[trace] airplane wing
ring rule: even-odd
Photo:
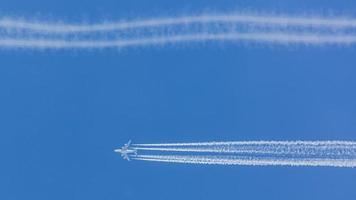
[[[126,149],[127,148],[130,146],[131,142],[131,140],[129,140],[128,143],[127,143],[124,145]]]
[[[129,157],[126,153],[123,157],[125,157],[123,158],[127,160],[130,161]]]

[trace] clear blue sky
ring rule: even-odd
[[[112,151],[130,139],[140,143],[224,140],[322,140],[331,139],[356,140],[356,46],[346,47],[281,47],[257,45],[252,46],[228,44],[205,44],[177,46],[136,48],[122,51],[112,50],[98,50],[82,51],[62,50],[58,51],[0,50],[0,199],[7,200],[31,199],[36,200],[58,200],[81,199],[89,200],[188,199],[356,199],[356,169],[337,168],[210,166],[153,163],[137,161],[127,162]],[[163,16],[209,10],[218,11],[245,9],[255,11],[290,13],[316,13],[325,12],[355,14],[356,4],[355,0],[254,0],[244,1],[222,0],[174,0],[91,0],[85,1],[61,0],[1,0],[0,15],[77,22],[142,17]]]

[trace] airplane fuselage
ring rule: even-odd
[[[131,160],[129,158],[130,155],[137,155],[137,150],[133,148],[130,148],[130,145],[131,141],[128,142],[128,143],[123,146],[123,147],[119,149],[117,149],[113,150],[117,153],[120,153],[123,158],[127,160]]]
[[[136,150],[134,149],[116,149],[115,152],[123,154],[135,154],[136,152]]]

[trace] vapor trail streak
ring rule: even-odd
[[[354,156],[356,159],[356,147],[334,145],[322,146],[298,145],[217,145],[213,146],[191,146],[187,147],[183,146],[173,147],[133,147],[137,150],[150,151],[177,152],[186,152],[209,153],[232,154],[248,154],[260,156],[265,155],[276,155],[295,156],[303,156],[336,157],[341,157],[339,156],[347,157]]]
[[[306,26],[323,27],[335,29],[352,28],[356,28],[356,19],[348,18],[337,18],[339,19],[320,17],[313,17],[283,16],[240,14],[218,14],[212,15],[199,15],[175,17],[150,19],[123,22],[94,24],[92,25],[49,23],[33,22],[8,18],[0,19],[0,28],[11,29],[23,29],[36,32],[55,33],[59,33],[63,34],[70,33],[77,33],[120,30],[128,29],[154,27],[181,25],[187,25],[195,23],[201,24],[212,23],[244,23],[264,25],[285,26]]]
[[[330,158],[351,157],[356,157],[356,143],[349,141],[233,141],[231,142],[214,142],[180,143],[147,144],[133,144],[133,148],[138,150],[151,151],[178,152],[196,152],[230,154],[250,154],[256,156],[268,155],[298,157],[326,157]]]
[[[134,39],[100,40],[93,41],[87,40],[71,40],[49,39],[22,39],[4,38],[0,39],[0,47],[5,48],[20,48],[43,49],[80,49],[103,48],[123,48],[145,46],[152,46],[172,44],[191,42],[219,41],[230,42],[246,41],[260,43],[285,44],[321,45],[352,45],[356,43],[356,35],[333,35],[311,34],[265,33],[224,33],[218,34],[201,33],[197,34],[178,35],[170,36],[163,36]]]
[[[210,142],[205,142],[183,143],[163,143],[141,144],[134,144],[132,145],[139,146],[207,146],[226,145],[315,145],[313,146],[318,145],[318,146],[323,145],[331,145],[352,146],[356,147],[356,142],[352,141],[338,141],[334,140],[328,141],[306,141],[299,140],[295,141],[234,141],[218,142],[214,141]]]
[[[257,150],[238,149],[234,149],[216,148],[180,148],[166,147],[162,148],[152,147],[135,147],[133,148],[137,150],[154,151],[159,151],[178,152],[191,152],[210,153],[273,153],[273,151]]]
[[[333,159],[305,158],[270,158],[248,157],[237,157],[231,156],[227,157],[209,156],[176,156],[154,155],[141,155],[133,158],[133,159],[147,161],[163,162],[174,163],[197,164],[206,164],[229,165],[240,165],[263,166],[269,166],[267,165],[276,166],[312,166],[346,167],[356,167],[356,159]]]
[[[132,148],[138,150],[140,153],[132,158],[138,160],[175,163],[206,164],[233,165],[252,165],[299,166],[321,166],[344,167],[356,167],[356,142],[352,141],[231,141],[227,142],[206,142],[184,143],[139,144],[133,144]],[[165,154],[159,156],[151,153],[160,152]],[[148,152],[152,155],[142,155]]]

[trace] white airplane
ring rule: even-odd
[[[131,140],[129,140],[128,143],[127,143],[120,149],[115,149],[114,151],[117,153],[121,153],[121,156],[125,159],[129,161],[130,161],[129,154],[132,154],[137,155],[137,150],[133,148],[130,148]]]

